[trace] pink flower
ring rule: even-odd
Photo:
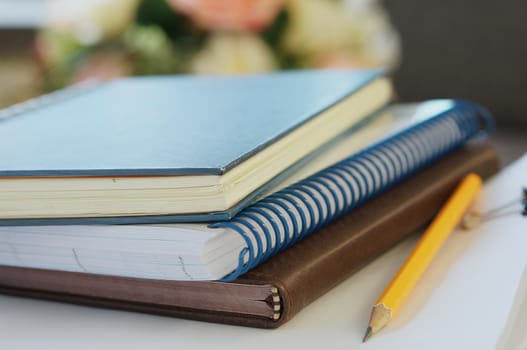
[[[285,0],[167,0],[170,6],[182,13],[191,17],[196,23],[204,28],[214,30],[258,31],[265,29],[273,21],[277,14],[281,9]]]
[[[364,58],[359,55],[354,54],[351,52],[331,52],[331,53],[320,55],[315,56],[312,60],[313,66],[317,68],[329,68],[327,69],[336,68],[365,68],[370,67],[373,65]]]
[[[73,77],[72,82],[76,83],[91,79],[104,80],[108,80],[131,75],[133,72],[133,63],[127,55],[122,53],[100,52],[94,54],[87,59],[75,73]]]

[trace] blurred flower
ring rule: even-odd
[[[325,53],[329,51],[348,49],[352,49],[358,46],[361,40],[360,31],[352,20],[350,14],[345,11],[341,2],[324,0],[288,0],[286,4],[290,21],[282,39],[282,46],[285,51],[291,54],[300,55],[308,55]]]
[[[236,74],[272,71],[278,68],[272,51],[262,39],[255,35],[244,33],[220,33],[212,34],[202,49],[196,54],[191,63],[191,72],[201,74]]]
[[[49,68],[64,65],[75,52],[79,49],[79,45],[72,36],[67,33],[51,29],[47,29],[39,32],[34,43],[34,52],[37,63],[42,67],[47,67]]]
[[[401,52],[401,45],[399,36],[396,30],[391,24],[389,17],[387,13],[377,0],[344,0],[345,9],[348,13],[352,14],[354,19],[360,26],[363,38],[364,50],[368,60],[372,65],[393,68],[399,63]]]
[[[124,33],[134,19],[139,0],[84,0],[80,1],[62,0],[49,0],[49,22],[48,26],[55,29],[71,33],[76,39],[80,43],[84,45],[91,45],[107,39],[114,38]]]
[[[78,68],[71,82],[76,83],[81,81],[94,79],[101,80],[107,80],[115,78],[127,76],[133,74],[133,62],[130,56],[122,52],[110,50],[97,52],[87,57],[85,61]]]
[[[161,28],[153,25],[147,26],[136,25],[129,29],[125,35],[123,45],[133,54],[135,65],[134,72],[141,75],[152,74],[161,74],[174,73],[177,68],[176,55],[171,41]]]
[[[81,49],[79,44],[70,34],[52,29],[46,29],[38,32],[33,45],[33,55],[36,64],[42,74],[47,88],[53,89],[62,87],[69,83],[73,68],[71,64],[72,58],[76,56]]]
[[[213,74],[235,74],[272,71],[277,69],[350,67],[354,68],[373,67],[394,68],[400,57],[400,43],[399,38],[378,0],[81,0],[48,0],[51,11],[49,25],[38,33],[34,48],[36,60],[48,88],[61,87],[75,81],[91,78],[107,79],[128,75],[188,73]]]
[[[139,75],[154,75],[175,73],[176,69],[176,62],[175,55],[172,44],[164,32],[158,26],[143,26],[137,25],[130,28],[124,36],[122,42],[116,43],[112,45],[102,46],[96,51],[89,53],[80,63],[73,78],[74,82],[91,79],[106,80],[130,75],[134,74]]]
[[[367,67],[372,66],[392,68],[398,63],[400,43],[399,39],[386,14],[378,4],[376,0],[347,0],[339,1],[317,0],[288,0],[286,6],[291,20],[282,39],[282,48],[291,55],[301,56],[305,66],[322,67]]]
[[[311,61],[313,67],[318,68],[365,68],[371,65],[371,62],[365,61],[363,57],[358,57],[355,53],[348,51],[338,51],[319,55],[313,57]]]
[[[284,0],[167,0],[170,5],[176,10],[191,17],[198,25],[206,29],[217,30],[256,31],[260,31],[269,26],[283,6]]]

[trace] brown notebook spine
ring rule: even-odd
[[[475,172],[486,178],[498,171],[499,166],[496,152],[489,145],[481,144],[462,149],[450,155],[352,212],[341,219],[327,226],[238,279],[235,283],[154,281],[117,277],[10,267],[0,267],[0,291],[6,293],[97,306],[137,311],[199,320],[265,328],[276,328],[290,319],[306,306],[361,267],[428,223],[442,205],[461,178],[469,172]],[[202,298],[195,296],[200,291],[205,293]]]

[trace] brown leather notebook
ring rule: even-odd
[[[448,197],[460,179],[470,171],[487,177],[497,172],[499,167],[497,154],[493,148],[485,144],[476,144],[457,151],[424,170],[290,248],[284,251],[232,283],[214,282],[184,282],[140,279],[0,266],[0,292],[17,295],[104,307],[137,311],[199,320],[265,328],[275,328],[292,318],[303,308],[371,260],[427,224]]]

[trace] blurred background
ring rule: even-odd
[[[390,71],[394,79],[399,100],[406,101],[448,97],[471,99],[484,105],[492,111],[498,122],[497,144],[507,161],[527,150],[527,20],[527,3],[520,0],[493,1],[489,0],[448,1],[426,0],[83,0],[0,0],[0,108],[55,89],[92,78],[105,79],[129,75],[172,74],[241,74],[287,69],[349,67],[381,67]]]

